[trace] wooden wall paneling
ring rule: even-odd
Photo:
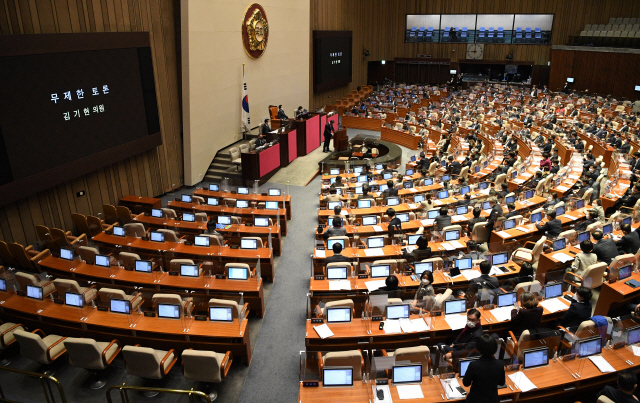
[[[36,234],[35,233],[34,221],[30,211],[30,207],[27,199],[22,199],[16,204],[19,214],[19,218],[21,226],[25,240],[35,238]]]
[[[86,195],[91,215],[98,216],[98,213],[102,213],[103,198],[102,196],[100,184],[100,178],[98,172],[94,172],[89,174],[85,177],[86,181],[87,189],[87,195]]]
[[[7,215],[8,222],[9,222],[11,241],[20,243],[25,244],[26,242],[25,232],[22,227],[22,223],[19,212],[15,203],[11,203],[5,206],[5,210]]]
[[[28,214],[32,220],[32,226],[38,225],[36,223],[40,224],[45,222],[44,214],[41,208],[40,203],[39,195],[36,194],[28,198],[27,199],[28,206],[29,210]]]

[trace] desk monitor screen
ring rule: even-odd
[[[491,206],[490,202],[486,201],[484,203],[483,201],[482,209],[486,211],[487,210],[491,210],[492,207]]]
[[[152,262],[150,261],[137,260],[136,262],[135,260],[135,266],[134,270],[137,272],[141,272],[150,273],[152,272]]]
[[[180,276],[191,277],[199,277],[199,267],[196,265],[185,264],[181,264],[180,267]]]
[[[548,358],[549,356],[548,347],[541,347],[539,348],[527,349],[523,351],[523,359],[524,363],[523,368],[528,369],[548,365]]]
[[[186,212],[182,214],[182,221],[189,222],[195,222],[195,214],[193,213],[188,213]]]
[[[444,235],[445,235],[445,241],[452,241],[459,240],[460,238],[460,231],[458,230],[449,230],[451,231],[446,231]]]
[[[218,206],[219,204],[219,200],[216,198],[209,197],[208,199],[207,197],[207,204],[211,206]]]
[[[468,186],[464,186],[460,188],[460,194],[463,195],[470,192],[470,187]]]
[[[342,188],[335,188],[336,192],[336,194],[341,195],[342,193]]]
[[[332,250],[334,244],[337,243],[341,244],[341,245],[344,250],[345,246],[345,240],[343,239],[329,239],[327,242],[327,249]]]
[[[278,202],[276,201],[266,201],[265,204],[265,209],[272,210],[278,210]]]
[[[347,279],[347,272],[348,268],[346,267],[327,267],[326,272],[327,270],[327,280],[332,280]]]
[[[453,75],[457,74],[457,70],[450,70],[450,74]]]
[[[330,168],[330,173],[328,174],[333,175],[339,175],[340,173],[340,169],[336,169],[332,168],[331,170]]]
[[[110,268],[110,257],[106,255],[101,255],[97,254],[96,256],[95,254],[95,265],[98,266]]]
[[[336,179],[337,178],[330,178],[330,184],[331,184],[335,183]]]
[[[363,167],[359,166],[358,167],[354,167],[354,173],[358,174],[362,172],[363,171]]]
[[[445,315],[456,314],[458,314],[466,312],[466,300],[452,300],[450,301],[445,301]]]
[[[409,304],[402,304],[400,305],[387,305],[386,308],[386,316],[385,316],[387,320],[406,318],[408,319],[410,314],[410,308]]]
[[[332,387],[349,386],[353,386],[353,368],[349,367],[337,367],[329,368],[325,367],[323,370],[323,387]]]
[[[585,203],[586,202],[582,199],[578,199],[577,201],[576,199],[576,209],[579,209],[584,207]]]
[[[553,241],[553,247],[554,251],[556,251],[561,250],[566,248],[566,238],[559,238]]]
[[[393,366],[393,370],[392,379],[394,384],[404,384],[421,383],[422,379],[422,364],[415,364],[417,365],[399,366]]]
[[[619,268],[619,280],[623,280],[630,277],[632,273],[633,267],[633,265],[626,265]]]
[[[517,295],[516,291],[511,293],[501,294],[498,295],[498,299],[497,303],[498,307],[512,306],[513,304],[517,302]]]
[[[442,178],[442,182],[447,182],[451,180],[451,176],[449,175],[443,175]]]
[[[182,196],[181,194],[181,201],[187,203],[192,203],[192,197],[191,195],[187,195],[183,194]]]
[[[358,208],[370,208],[371,206],[371,199],[361,199],[363,200],[358,200]]]
[[[364,183],[368,182],[367,177],[367,175],[360,175],[359,177],[358,175],[357,182],[360,183]]]
[[[427,212],[427,218],[430,219],[435,219],[439,214],[439,209],[432,209]]]
[[[249,193],[249,188],[247,187],[238,187],[237,189],[237,193],[239,194],[248,195]]]
[[[635,87],[635,91],[640,91],[640,85],[636,85]]]
[[[416,235],[409,235],[408,238],[408,245],[416,245],[417,241],[420,237],[422,235],[418,234]]]
[[[478,165],[477,164],[474,168],[474,173],[478,173],[480,171],[481,167]]]
[[[113,235],[123,237],[125,237],[125,231],[123,227],[115,226],[113,228]]]
[[[562,296],[562,283],[558,284],[545,285],[545,299],[549,299],[558,297]]]
[[[0,291],[6,292],[6,280],[1,278],[0,279]]]
[[[211,183],[213,184],[209,184],[209,190],[212,191],[219,191],[219,184],[215,184]]]
[[[269,218],[265,217],[255,217],[254,220],[254,226],[257,227],[268,227],[269,225]]]
[[[67,260],[72,261],[74,257],[74,253],[72,249],[66,248],[61,248],[60,251],[60,258]]]
[[[194,245],[196,246],[205,247],[209,247],[210,245],[210,238],[206,236],[195,236],[194,241]]]
[[[367,240],[367,247],[370,248],[380,248],[384,247],[384,237],[369,237]]]
[[[161,209],[152,209],[151,212],[151,216],[157,218],[161,218],[163,217],[163,213]]]
[[[231,223],[231,217],[229,216],[224,216],[222,215],[217,217],[217,223],[219,224],[226,225],[230,225]]]
[[[539,213],[532,214],[530,218],[532,224],[533,223],[540,221],[542,217],[542,213],[541,212],[537,212]]]
[[[511,175],[512,177],[512,179],[516,179],[518,175],[518,171],[513,171]]]
[[[389,197],[391,198],[387,198],[387,206],[395,206],[399,204],[399,198],[395,197]]]
[[[115,313],[128,314],[129,314],[131,310],[130,307],[130,301],[126,300],[118,299],[111,299],[110,302],[110,311]]]
[[[257,240],[255,239],[241,239],[241,243],[240,245],[241,249],[257,249]]]
[[[379,191],[382,192],[388,189],[388,185],[386,183],[384,184],[379,185]]]
[[[237,200],[236,203],[236,208],[248,208],[249,206],[249,201],[245,200]],[[266,203],[270,203],[268,202],[265,203],[266,206]]]
[[[572,83],[574,82],[574,78],[568,77],[567,80],[568,83]]]
[[[449,194],[447,190],[443,191],[439,191],[438,194],[438,199],[443,199],[448,198]]]
[[[602,228],[603,234],[608,234],[612,233],[613,229],[613,225],[610,223],[605,225]]]
[[[514,228],[516,225],[516,220],[514,219],[508,219],[503,222],[503,228],[504,230],[508,230]]]
[[[443,160],[441,162],[441,167],[446,167],[447,161]]]
[[[640,342],[640,326],[635,326],[627,329],[627,341],[629,345],[632,345],[637,343]]]
[[[385,278],[389,276],[390,272],[390,266],[388,265],[374,265],[376,266],[371,266],[371,278]]]
[[[472,258],[463,258],[461,259],[455,259],[455,267],[461,270],[467,270],[472,268]]]
[[[228,270],[228,277],[229,279],[242,280],[247,280],[248,278],[248,271],[246,267],[229,267]]]
[[[376,170],[382,170],[384,168],[383,165],[384,164],[376,164],[375,167]]]
[[[415,274],[419,277],[421,276],[424,271],[428,271],[433,272],[433,262],[423,262],[419,263],[415,263]]]
[[[469,364],[473,361],[479,359],[477,358],[462,358],[458,361],[459,365],[459,376],[460,378],[464,377],[468,368]]]
[[[355,188],[355,194],[363,194],[363,187],[361,186]]]
[[[411,157],[411,161],[414,162],[415,162],[417,157],[415,156],[417,155],[412,155]]]
[[[591,235],[589,231],[583,231],[585,232],[580,232],[578,235],[578,242],[580,243],[586,240],[589,240],[591,236]]]
[[[456,208],[456,215],[463,215],[468,213],[468,207],[466,206],[459,206],[457,207]]]
[[[334,307],[330,308],[326,308],[326,317],[327,323],[338,323],[351,322],[351,308],[347,307]]]
[[[180,318],[180,306],[175,304],[169,304],[159,303],[157,306],[157,313],[159,318],[163,318],[178,319]]]
[[[631,223],[632,217],[627,217],[622,220],[621,219],[620,225],[627,224],[631,225]]]
[[[405,175],[408,176],[412,175],[414,174],[414,170],[412,169],[408,169],[407,171],[406,169]]]
[[[495,265],[499,265],[506,264],[508,261],[508,252],[502,252],[500,253],[496,253],[492,255],[491,256],[492,265],[497,266]]]
[[[564,214],[565,212],[565,207],[563,206],[561,206],[556,208],[556,216],[558,217]]]
[[[508,203],[515,203],[516,197],[514,196],[509,196],[505,198],[505,202]]]
[[[409,221],[409,213],[398,213],[400,214],[396,214],[396,217],[402,222],[400,223],[405,223]]]
[[[232,307],[209,307],[209,321],[228,322],[233,322],[233,316]]]
[[[281,196],[281,189],[275,188],[269,188],[268,191],[268,195],[271,196]]]
[[[27,297],[34,299],[43,300],[43,291],[42,287],[30,285],[27,285],[26,289],[26,293]]]
[[[596,336],[576,341],[578,348],[578,353],[580,358],[583,358],[594,355],[601,354],[602,344],[602,340],[600,336]]]
[[[525,192],[525,199],[529,199],[533,197],[535,193],[535,191],[533,190],[529,190]]]
[[[428,186],[433,185],[433,179],[431,178],[425,178],[424,181],[424,186]]]
[[[154,242],[164,242],[164,233],[155,231],[151,231],[153,232],[150,232],[150,240]]]
[[[84,304],[83,295],[78,293],[66,292],[65,295],[65,305],[81,308],[82,308]]]
[[[335,207],[340,206],[343,204],[339,201],[330,201],[332,202],[328,202],[328,208],[329,210],[333,210]]]
[[[363,216],[362,219],[362,225],[370,226],[377,225],[377,216],[371,215],[367,216]]]
[[[393,174],[391,173],[387,173],[383,174],[383,180],[388,180],[393,178]]]
[[[487,189],[489,187],[489,183],[487,182],[481,182],[480,184],[479,182],[478,188],[481,190]]]
[[[485,167],[486,169],[489,164],[489,161],[484,161],[483,165],[484,169]]]
[[[412,180],[408,180],[403,182],[403,189],[411,189],[413,186],[413,182]]]

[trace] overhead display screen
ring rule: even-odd
[[[315,91],[324,91],[346,85],[352,81],[352,31],[314,31],[314,87]]]

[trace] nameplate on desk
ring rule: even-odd
[[[368,275],[364,274],[359,274],[358,277],[360,279],[367,279],[368,277]]]
[[[180,274],[177,272],[170,271],[168,272],[170,276],[177,276]]]
[[[432,311],[434,312],[430,312],[430,316],[441,316],[442,314],[442,312],[438,311]]]
[[[112,235],[112,231],[104,231],[106,235]]]
[[[186,241],[184,243],[185,246],[192,246],[193,244],[192,242]]]
[[[156,317],[156,316],[155,312],[149,311],[145,312],[144,311],[144,316],[147,317]]]
[[[239,246],[237,245],[230,245],[230,248],[233,249],[239,249]]]
[[[383,319],[383,317],[381,316],[372,316],[372,321],[382,321]]]
[[[194,315],[194,319],[197,321],[205,321],[207,320],[207,316],[205,315]]]
[[[149,238],[147,237],[142,237],[140,238],[144,241],[149,241]]]
[[[317,381],[304,381],[303,383],[303,387],[319,387],[319,382]]]
[[[25,296],[26,295],[24,291],[17,291],[17,293],[16,291],[17,295],[21,296]]]
[[[128,267],[123,268],[127,271],[133,271],[133,268],[129,267]]]
[[[311,323],[323,323],[323,319],[321,318],[312,318],[311,321]]]
[[[97,306],[97,308],[99,311],[108,312],[108,308],[104,306]]]
[[[376,385],[387,385],[388,383],[388,379],[377,379],[376,381]]]
[[[62,305],[63,303],[64,302],[60,299],[54,299],[54,303],[57,304],[58,304]]]
[[[613,344],[612,347],[614,350],[622,348],[626,346],[626,341],[622,341]]]
[[[366,249],[366,245],[358,245],[358,249]]]
[[[315,278],[313,279],[318,280],[324,280],[324,276],[320,275],[317,275],[313,277]]]
[[[218,279],[225,279],[225,275],[223,274],[217,274],[214,276]]]

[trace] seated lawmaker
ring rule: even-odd
[[[264,146],[267,142],[266,139],[266,135],[262,133],[261,132],[258,136],[257,140],[256,138],[255,146],[256,148]],[[266,127],[266,125],[262,126],[265,127]]]
[[[610,238],[604,238],[604,234],[601,230],[597,230],[592,233],[593,238],[596,242],[593,247],[593,251],[597,256],[599,262],[603,262],[607,264],[607,265],[611,264],[612,260],[618,255],[618,251],[614,240]]]
[[[299,116],[304,114],[303,107],[301,106],[299,106],[297,110],[295,112],[295,118],[298,118]]]
[[[431,296],[432,298],[435,294],[434,289],[432,285],[433,281],[433,275],[431,271],[426,270],[422,272],[420,279],[420,284],[415,294],[413,301],[411,301],[410,306],[412,310],[420,308],[426,309],[426,304],[423,298],[426,296]]]
[[[278,108],[278,113],[277,115],[278,119],[283,120],[287,120],[289,119],[287,115],[285,113],[282,107],[282,105],[279,105]]]
[[[581,242],[580,245],[581,252],[576,255],[572,264],[568,269],[567,267],[567,272],[571,272],[583,278],[583,276],[587,268],[592,265],[597,263],[597,256],[593,251],[593,243],[588,239]]]
[[[494,289],[499,288],[499,283],[497,278],[490,276],[489,272],[490,273],[492,265],[488,260],[484,260],[479,264],[481,275],[482,276],[472,279],[469,286],[477,292],[479,288],[484,287],[490,289]]]
[[[592,297],[592,291],[585,287],[579,287],[575,294],[575,300],[571,304],[568,310],[564,314],[560,320],[560,324],[566,328],[579,326],[583,321],[587,320],[591,317],[592,307],[590,301]]]
[[[640,237],[637,231],[632,231],[631,224],[624,224],[620,227],[624,235],[616,242],[616,246],[620,254],[635,254],[640,248]]]
[[[477,342],[482,335],[483,331],[480,319],[481,319],[481,312],[475,308],[471,308],[467,313],[467,323],[460,333],[455,339],[453,343],[449,345],[442,346],[442,350],[445,354],[445,360],[452,363],[453,356],[453,352],[464,350],[466,346],[463,345]]]
[[[350,260],[348,257],[341,255],[342,250],[343,250],[341,243],[337,242],[335,242],[332,247],[333,253],[333,255],[325,258],[325,262],[326,264],[339,262],[349,262]]]
[[[347,236],[347,232],[345,228],[342,226],[342,218],[338,217],[334,217],[332,221],[332,227],[328,228],[324,233],[322,238],[326,240],[330,237],[339,236]]]
[[[409,253],[408,254],[405,248],[403,251],[403,258],[407,260],[407,261],[411,261],[415,262],[430,258],[432,252],[430,247],[428,247],[428,239],[424,236],[420,236],[416,242],[416,248]]]
[[[617,373],[617,389],[610,385],[606,385],[599,393],[597,397],[604,396],[616,403],[635,403],[639,400],[635,397],[634,393],[637,387],[637,376],[632,369],[625,369]]]
[[[511,310],[511,316],[510,329],[514,334],[517,340],[523,331],[528,329],[532,329],[540,327],[543,313],[543,308],[538,305],[537,298],[531,292],[525,291],[520,296],[520,301],[521,307]]]
[[[545,233],[547,233],[552,237],[557,237],[562,231],[562,225],[560,220],[556,218],[556,211],[551,209],[546,211],[546,217],[550,220],[543,225],[538,222],[535,224],[537,229]]]

